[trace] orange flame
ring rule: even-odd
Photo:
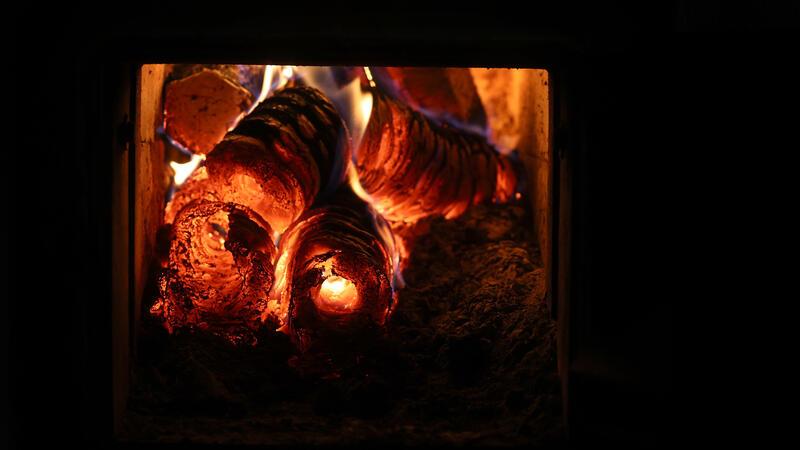
[[[201,162],[205,160],[205,155],[201,154],[192,154],[191,159],[185,163],[179,163],[171,160],[169,163],[174,172],[174,184],[177,188],[184,183],[200,164]]]
[[[358,147],[370,116],[372,108],[372,96],[370,92],[361,89],[360,80],[357,78],[341,88],[334,79],[330,67],[322,66],[298,66],[293,69],[308,85],[320,90],[333,102],[344,120],[352,139],[352,147],[355,151]],[[371,75],[367,76],[371,81]]]
[[[366,76],[368,80],[370,87],[376,87],[376,84],[374,80],[370,69],[366,66],[364,66],[363,69]]]

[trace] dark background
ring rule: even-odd
[[[161,54],[162,62],[190,61],[224,53],[233,63],[248,60],[265,49],[276,62],[447,65],[557,64],[569,90],[561,94],[565,107],[554,141],[574,168],[572,360],[568,389],[569,428],[573,442],[617,441],[648,447],[679,440],[687,433],[689,404],[679,403],[673,383],[673,313],[691,317],[709,291],[694,284],[693,269],[708,263],[700,254],[722,230],[703,218],[729,208],[758,208],[759,197],[742,185],[759,184],[740,169],[742,163],[760,171],[754,153],[786,146],[781,136],[769,130],[792,126],[795,116],[781,113],[795,78],[791,69],[799,8],[750,2],[735,7],[721,1],[700,7],[690,2],[669,2],[658,8],[550,6],[529,14],[513,5],[494,4],[475,9],[419,10],[405,4],[393,12],[333,4],[323,11],[306,3],[288,11],[237,2],[206,9],[194,5],[139,2],[105,9],[86,6],[52,7],[24,6],[11,24],[16,59],[9,71],[17,78],[5,86],[15,97],[13,140],[6,139],[3,179],[10,202],[5,221],[11,225],[3,243],[10,284],[3,327],[8,334],[8,429],[13,448],[78,443],[91,449],[111,444],[110,279],[110,166],[116,130],[106,118],[131,63]]]

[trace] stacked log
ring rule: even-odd
[[[371,71],[379,89],[401,102],[419,111],[423,111],[440,120],[446,120],[483,128],[486,124],[486,118],[481,100],[469,69],[463,68],[426,68],[404,67],[372,67]]]
[[[288,230],[281,240],[273,298],[277,298],[279,310],[286,310],[286,329],[302,351],[329,349],[341,345],[356,345],[359,340],[374,336],[382,330],[393,309],[394,245],[389,227],[372,208],[348,191],[342,191],[333,201],[324,206],[310,210]]]
[[[393,221],[414,222],[426,216],[441,215],[447,218],[457,217],[471,205],[487,201],[506,202],[514,196],[517,183],[516,171],[510,158],[500,154],[480,135],[435,122],[404,104],[378,92],[374,92],[372,112],[363,137],[354,159],[360,185],[370,197],[373,205],[387,219]]]
[[[319,195],[331,192],[343,181],[350,154],[349,138],[342,120],[331,103],[316,89],[305,87],[279,89],[247,116],[208,154],[205,162],[176,193],[166,210],[165,222],[169,223],[184,206],[197,198],[242,204],[252,208],[280,234],[307,209]]]
[[[159,279],[159,297],[151,308],[151,314],[161,318],[170,332],[183,327],[203,329],[222,336],[233,342],[253,341],[255,331],[259,326],[262,313],[267,307],[269,293],[274,281],[274,264],[276,253],[270,225],[249,208],[236,204],[199,200],[184,207],[173,223],[168,266],[162,272]]]
[[[165,210],[165,222],[172,224],[168,257],[160,281],[160,296],[150,311],[163,319],[168,329],[191,327],[207,329],[234,342],[254,341],[254,331],[265,322],[280,324],[303,352],[326,351],[337,346],[350,348],[382,332],[394,308],[400,243],[396,242],[388,219],[396,230],[410,229],[422,218],[437,215],[455,219],[473,205],[489,201],[504,202],[514,197],[519,182],[511,157],[502,155],[481,135],[430,118],[398,99],[377,91],[373,92],[372,112],[350,170],[351,152],[347,129],[331,102],[321,92],[309,87],[286,87],[274,93],[243,119],[207,154],[204,162],[179,189]],[[361,198],[346,186],[340,187],[347,173],[351,174],[351,186]],[[280,237],[280,250],[272,243]]]
[[[174,65],[165,88],[164,113],[164,128],[170,138],[185,148],[196,154],[207,154],[250,108],[260,92],[264,73],[264,66],[220,65]]]

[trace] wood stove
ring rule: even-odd
[[[115,278],[114,334],[120,353],[114,376],[116,426],[122,442],[192,440],[198,442],[316,444],[328,442],[463,443],[522,443],[563,438],[556,361],[554,324],[547,307],[552,274],[550,78],[547,70],[264,65],[147,64],[136,67],[134,140],[120,156],[114,190],[124,194],[115,205],[114,222],[120,224],[115,257],[132,265],[130,280]],[[252,236],[236,245],[237,221],[266,236],[257,251]],[[231,437],[227,428],[259,423]],[[224,367],[244,358],[254,361],[229,371]],[[377,245],[381,250],[366,259],[359,255]],[[206,419],[218,424],[207,434]],[[431,413],[442,402],[452,406]],[[453,272],[453,257],[463,262]]]
[[[79,50],[79,64],[67,65],[74,121],[54,125],[74,142],[61,157],[47,161],[48,185],[63,186],[63,191],[41,189],[41,198],[50,198],[62,229],[76,229],[79,237],[70,241],[70,252],[81,256],[63,279],[85,280],[59,291],[62,297],[81,299],[69,311],[64,341],[75,344],[50,360],[68,368],[70,384],[81,389],[59,391],[57,413],[63,418],[73,409],[80,413],[55,425],[65,440],[133,445],[142,443],[122,434],[138,355],[148,352],[141,339],[142,313],[164,205],[165,186],[170,182],[161,138],[158,133],[164,84],[152,81],[162,64],[343,65],[350,67],[508,67],[536,69],[547,76],[528,79],[530,111],[526,114],[529,151],[523,154],[529,188],[523,198],[532,215],[512,220],[526,228],[541,253],[543,303],[555,324],[563,426],[576,439],[613,436],[615,425],[633,423],[636,430],[649,429],[650,421],[630,412],[640,406],[639,393],[652,394],[651,385],[625,381],[626,371],[605,357],[613,354],[627,361],[642,348],[629,341],[620,353],[606,350],[620,344],[612,329],[635,313],[625,312],[630,302],[600,311],[603,297],[593,293],[603,272],[589,262],[603,246],[596,233],[610,230],[609,236],[619,236],[613,226],[599,224],[590,199],[599,194],[619,193],[614,181],[598,184],[602,171],[619,162],[618,154],[599,159],[587,148],[610,148],[613,139],[601,129],[614,123],[605,113],[625,110],[608,99],[623,82],[636,87],[635,70],[600,74],[610,60],[619,69],[634,69],[631,63],[612,51],[584,54],[590,46],[578,39],[529,30],[519,19],[505,18],[504,25],[467,12],[459,21],[443,20],[444,14],[416,22],[421,28],[408,33],[408,15],[399,14],[382,25],[358,17],[341,19],[340,28],[329,28],[330,17],[306,16],[307,27],[297,30],[274,18],[257,24],[241,18],[235,27],[223,26],[207,17],[190,27],[156,18],[148,22],[154,29],[139,28],[136,14],[122,20],[122,25],[92,36],[78,35],[58,45]],[[439,233],[458,233],[460,228],[504,213],[485,211],[462,222],[441,222],[431,225]],[[342,415],[336,410],[342,391],[329,386],[319,391],[318,402],[323,414]],[[476,335],[447,343],[455,364],[459,364],[459,349],[486,346],[484,336]],[[511,395],[499,400],[510,411],[527,408]],[[355,395],[372,409],[373,385]],[[36,414],[32,405],[21,409],[21,424]],[[467,433],[455,437],[450,443],[465,443],[475,437]],[[63,162],[80,176],[66,175],[58,163]],[[244,414],[234,409],[224,413],[236,420]],[[477,444],[509,443],[502,440],[476,440]],[[269,440],[243,440],[233,442],[269,444]],[[97,273],[108,274],[108,281],[96,282]],[[611,261],[620,262],[611,252],[601,252]],[[185,442],[178,433],[171,442]],[[41,366],[28,364],[25,373]],[[280,443],[292,443],[285,434]],[[438,245],[425,239],[421,245]],[[472,384],[469,378],[454,382]]]

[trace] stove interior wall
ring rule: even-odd
[[[550,104],[550,88],[549,71],[541,69],[525,70],[523,94],[521,98],[521,137],[518,150],[526,171],[528,186],[528,194],[532,208],[535,234],[547,277],[547,298],[552,307],[550,292],[552,259],[551,255],[552,227],[552,176]]]
[[[136,181],[135,214],[136,220],[134,232],[135,236],[134,259],[134,302],[133,307],[134,323],[138,324],[140,318],[141,304],[149,274],[150,266],[155,250],[157,231],[161,224],[165,204],[166,192],[169,180],[164,168],[164,143],[156,132],[162,121],[162,88],[166,72],[164,63],[143,65],[139,73],[138,84],[140,86],[136,100],[137,115],[135,136],[136,142]]]

